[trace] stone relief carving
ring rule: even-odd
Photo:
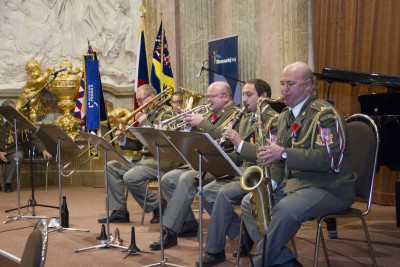
[[[87,41],[89,40],[99,59],[103,83],[114,88],[131,88],[133,84],[136,62],[136,48],[138,27],[140,22],[139,6],[142,1],[128,0],[32,0],[28,1],[20,0],[0,0],[0,89],[16,89],[21,90],[28,77],[24,70],[26,62],[30,59],[36,59],[45,68],[52,66],[57,67],[63,59],[67,58],[75,65],[82,65],[82,56],[87,50]]]

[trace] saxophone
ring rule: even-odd
[[[244,176],[240,178],[240,185],[244,190],[253,192],[251,200],[252,206],[252,212],[253,216],[257,217],[257,224],[259,231],[262,235],[265,235],[269,224],[271,220],[271,213],[274,202],[272,184],[269,167],[260,167],[262,162],[257,159],[257,165],[248,167],[244,173]],[[277,100],[272,100],[268,98],[259,98],[257,102],[257,109],[255,115],[254,130],[257,152],[259,147],[267,145],[265,137],[267,136],[262,123],[261,112],[263,104],[270,103]],[[267,124],[271,124],[270,120]]]

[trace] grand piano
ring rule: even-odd
[[[328,82],[328,90],[327,97],[329,100],[331,84],[335,82],[352,84],[352,86],[363,85],[370,85],[386,87],[388,93],[378,93],[361,95],[358,97],[361,107],[361,113],[368,115],[374,120],[377,125],[380,136],[380,144],[378,158],[378,164],[387,166],[394,169],[400,169],[400,157],[398,153],[400,150],[400,76],[391,76],[379,74],[358,72],[343,70],[328,68],[323,68],[321,73],[313,73],[318,80],[323,80]]]

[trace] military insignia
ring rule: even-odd
[[[333,135],[330,128],[320,128],[320,130],[317,136],[316,144],[321,146],[325,146],[325,141],[327,145],[329,145],[333,144]]]

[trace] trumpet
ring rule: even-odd
[[[163,128],[166,124],[167,125],[169,130],[176,130],[187,125],[187,122],[183,120],[186,114],[197,114],[204,115],[208,113],[210,104],[206,104],[208,105],[201,105],[194,108],[190,110],[188,110],[173,117],[162,121],[159,123],[159,127]]]
[[[146,112],[151,115],[157,108],[161,106],[168,101],[172,94],[173,88],[169,87],[155,97],[153,99],[119,120],[117,125],[116,125],[101,137],[104,138],[109,135],[113,132],[117,130],[125,131],[133,126],[136,121],[126,126],[126,124],[140,112]],[[62,177],[68,177],[75,173],[75,172],[92,159],[97,156],[97,153],[87,158],[87,159],[74,169],[67,173],[65,171],[71,164],[78,161],[82,157],[92,148],[91,144],[88,148],[83,151],[76,157],[65,165],[61,170]],[[113,143],[118,137],[116,136],[109,141],[109,143]]]

